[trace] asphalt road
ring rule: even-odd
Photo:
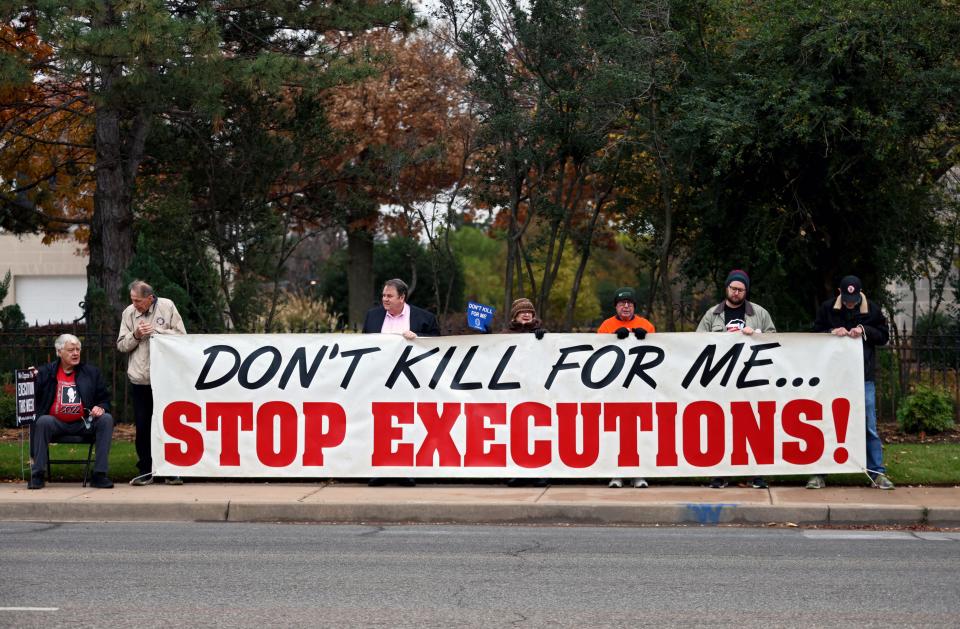
[[[375,626],[386,627],[631,626],[926,626],[960,626],[960,533],[778,529],[410,526],[351,526],[242,524],[0,523],[0,567],[6,580],[0,592],[0,627],[132,626],[171,627]]]

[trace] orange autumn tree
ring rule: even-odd
[[[378,233],[390,233],[413,237],[424,234],[432,245],[435,275],[440,264],[452,264],[453,257],[444,228],[455,209],[458,196],[468,173],[473,126],[462,67],[438,38],[426,32],[403,37],[391,32],[377,32],[354,42],[377,67],[377,73],[368,79],[332,90],[329,100],[329,122],[345,138],[345,145],[331,168],[343,174],[336,192],[348,241],[349,322],[360,323],[377,290],[373,270],[373,237]],[[449,286],[443,295],[436,281],[437,293],[434,298],[442,311],[449,302]],[[409,280],[412,292],[416,287],[415,266]]]
[[[19,29],[6,22],[0,25],[0,56],[17,63],[4,63],[2,69],[5,80],[0,81],[0,220],[0,228],[16,233],[37,232],[43,233],[45,242],[71,236],[82,242],[87,240],[93,205],[94,186],[91,111],[82,85],[56,80],[55,76],[45,76],[42,70],[53,54],[53,47],[41,41],[33,30],[25,25]]]

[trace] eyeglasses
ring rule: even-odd
[[[735,293],[745,293],[747,289],[743,288],[740,288],[736,287],[728,286],[728,290]]]

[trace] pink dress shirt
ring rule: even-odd
[[[393,315],[388,311],[386,312],[381,332],[384,333],[401,334],[410,330],[410,305],[405,303],[402,312],[398,315]]]

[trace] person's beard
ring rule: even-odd
[[[744,303],[746,296],[744,293],[738,293],[732,296],[728,294],[727,299],[728,303],[732,304],[734,307],[738,307]]]

